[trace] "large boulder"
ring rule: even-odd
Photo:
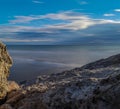
[[[0,41],[0,99],[3,99],[6,95],[8,91],[8,83],[7,79],[9,76],[10,67],[12,66],[12,60],[7,51],[6,46],[2,43]]]

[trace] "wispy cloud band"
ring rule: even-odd
[[[37,20],[47,19],[56,20],[65,21],[68,23],[61,22],[57,24],[49,24],[49,23],[44,25],[44,28],[54,28],[63,29],[61,28],[75,30],[84,29],[89,28],[87,27],[99,24],[114,23],[120,23],[120,21],[111,20],[107,19],[94,19],[89,17],[89,16],[81,14],[82,13],[78,13],[71,11],[67,11],[65,12],[53,13],[44,15],[40,15],[24,16],[17,16],[13,17],[16,19],[8,21],[12,24],[26,23]],[[112,14],[104,14],[104,16],[115,16]]]
[[[75,41],[76,42],[77,42],[82,39],[79,38],[84,37],[97,37],[99,32],[102,32],[107,31],[111,28],[108,27],[112,27],[116,29],[115,31],[119,31],[116,28],[117,26],[120,27],[120,21],[118,20],[103,19],[99,19],[91,18],[90,16],[76,12],[72,11],[63,11],[65,12],[52,13],[43,15],[39,15],[21,16],[14,16],[14,19],[9,21],[9,26],[0,26],[0,39],[4,41],[11,42],[16,42],[20,43],[22,42],[31,43],[29,42],[36,43],[45,43],[49,44],[50,43],[67,42],[71,43]],[[43,26],[37,26],[31,25],[33,26],[27,25],[27,24],[32,23],[38,21],[44,20],[48,20],[48,18],[50,22],[45,23]],[[113,15],[107,14],[106,14],[107,18],[110,18],[108,17]],[[51,22],[55,21],[53,22],[58,21],[57,23],[53,24]],[[25,23],[26,25],[27,26],[23,26]],[[104,36],[103,34],[100,36]],[[107,34],[109,34],[108,32]],[[3,37],[4,35],[4,39]],[[79,40],[77,40],[78,38]]]
[[[31,1],[36,4],[43,4],[45,2],[35,0]]]

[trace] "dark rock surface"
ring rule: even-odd
[[[102,59],[92,63],[90,63],[80,68],[85,69],[92,69],[101,68],[109,66],[114,66],[120,64],[120,54],[118,54],[113,56],[112,56],[105,59]]]

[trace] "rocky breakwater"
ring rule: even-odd
[[[27,81],[23,83],[22,84],[21,89],[17,90],[13,90],[9,92],[6,98],[6,101],[0,107],[0,109],[120,109],[120,55],[114,55],[114,56],[104,59],[85,65],[82,67],[73,69],[69,71],[65,71],[60,73],[40,76],[33,80],[31,85],[31,81]]]

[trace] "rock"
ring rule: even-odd
[[[8,104],[5,104],[1,106],[0,109],[15,109],[11,107],[12,106]]]
[[[20,86],[14,81],[8,81],[8,93],[15,90],[19,90],[20,88]]]
[[[8,88],[8,84],[7,79],[9,75],[9,70],[12,64],[12,62],[11,58],[8,53],[6,47],[3,43],[0,42],[0,99],[2,99],[6,96]]]
[[[120,54],[119,54],[112,56],[105,59],[102,59],[95,62],[90,63],[81,67],[81,69],[94,69],[101,68],[109,66],[114,66],[120,64]]]
[[[14,93],[14,91],[9,94],[8,93],[8,98],[6,102],[8,104],[14,105],[19,101],[25,97],[25,92],[21,90],[17,91],[15,91]]]

